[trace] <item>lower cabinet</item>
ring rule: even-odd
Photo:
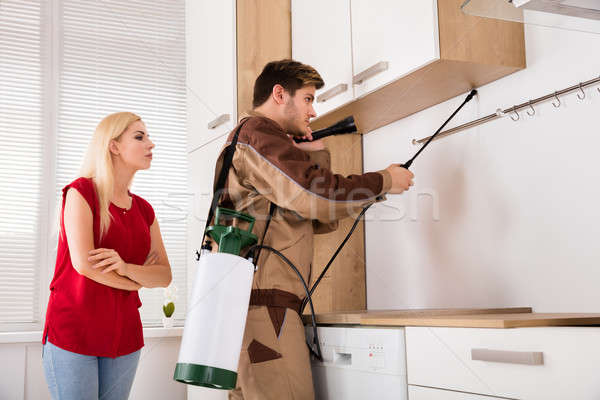
[[[484,395],[502,398],[535,400],[570,399],[584,400],[600,399],[600,380],[597,375],[600,362],[600,327],[551,327],[500,329],[406,327],[406,340],[407,374],[410,400],[436,399],[480,399]]]
[[[503,399],[501,398],[495,397],[455,391],[424,387],[409,385],[408,390],[409,400],[486,400]]]

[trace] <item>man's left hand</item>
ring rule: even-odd
[[[317,151],[325,149],[325,145],[323,139],[313,140],[312,134],[312,130],[308,128],[307,133],[303,138],[310,140],[307,142],[296,143],[290,135],[290,138],[295,146],[300,149],[304,151]]]

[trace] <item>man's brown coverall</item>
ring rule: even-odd
[[[240,132],[231,168],[228,175],[223,205],[256,217],[254,232],[260,240],[263,234],[271,202],[278,206],[269,226],[264,243],[280,251],[298,268],[308,285],[310,279],[313,250],[313,233],[325,233],[337,227],[337,220],[358,211],[391,188],[391,176],[385,171],[348,176],[334,175],[329,169],[329,153],[325,150],[307,153],[294,146],[285,132],[275,121],[256,113],[252,113]],[[308,348],[305,343],[304,327],[298,312],[305,291],[297,275],[279,256],[263,249],[259,258],[258,269],[254,276],[250,303],[238,369],[237,387],[229,395],[230,399],[264,400],[313,399],[314,395]],[[217,175],[221,168],[224,152],[222,151],[216,166]],[[227,145],[231,142],[236,129],[230,134]]]

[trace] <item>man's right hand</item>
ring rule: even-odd
[[[399,164],[393,164],[386,168],[386,169],[390,174],[392,178],[392,186],[388,193],[393,194],[399,194],[409,189],[409,187],[413,185],[414,174],[410,171],[404,168]]]

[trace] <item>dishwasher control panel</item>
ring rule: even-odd
[[[322,364],[337,367],[399,375],[406,375],[405,341],[403,328],[338,327],[318,327],[319,340],[323,356]],[[311,343],[313,334],[312,329],[307,328],[306,333]]]

